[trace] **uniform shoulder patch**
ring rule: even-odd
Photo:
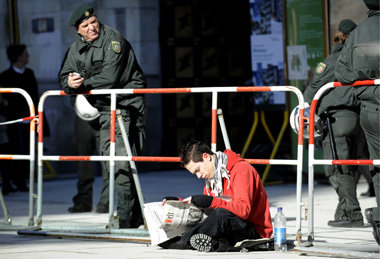
[[[112,50],[116,53],[120,53],[121,49],[121,45],[119,41],[113,41],[111,42],[112,48]]]
[[[317,74],[321,74],[325,69],[326,68],[326,64],[322,62],[320,62],[316,68],[316,72]]]

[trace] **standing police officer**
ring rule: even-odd
[[[364,2],[369,9],[368,14],[368,18],[353,31],[347,41],[340,55],[336,66],[335,75],[338,81],[345,84],[349,84],[357,80],[376,79],[380,78],[380,0],[364,0]],[[380,159],[380,86],[361,86],[353,88],[355,96],[361,101],[360,112],[360,122],[365,134],[371,159]],[[371,208],[365,210],[366,218],[373,228],[373,235],[380,246],[380,169],[378,165],[370,166],[373,179],[376,197],[377,207]]]
[[[60,85],[67,94],[84,92],[94,89],[125,89],[146,88],[146,82],[130,43],[116,30],[99,22],[91,5],[85,3],[74,10],[68,24],[74,27],[78,34],[75,41],[71,46],[66,56],[59,74]],[[120,228],[138,227],[143,221],[136,190],[133,180],[131,169],[128,161],[116,161],[115,166],[115,188],[117,193],[119,224]],[[144,95],[117,95],[117,108],[121,113],[134,155],[141,154],[145,141],[145,117],[146,103]],[[95,131],[99,147],[99,154],[107,157],[110,153],[110,95],[89,95],[88,101],[99,110],[100,116],[90,124]],[[122,138],[120,128],[116,122],[116,156],[123,156],[127,154]],[[109,163],[107,162],[105,167],[107,171],[105,177],[109,177]]]
[[[357,144],[361,129],[359,122],[359,104],[354,97],[352,88],[346,88],[342,87],[333,89],[324,94],[318,104],[317,113],[325,122],[330,119],[333,136],[332,140],[326,131],[323,136],[323,150],[325,159],[351,159],[357,156]],[[325,165],[325,173],[336,192],[339,198],[338,204],[335,212],[334,219],[329,221],[328,225],[334,227],[361,227],[363,224],[363,218],[357,196],[356,192],[355,167],[350,165],[335,166]],[[331,55],[317,65],[315,77],[305,91],[304,94],[305,101],[310,103],[318,90],[327,83],[335,81],[334,71],[337,60],[345,42],[351,31],[356,28],[356,24],[350,19],[345,19],[340,22],[338,26],[338,31],[334,34],[333,43],[334,43]],[[333,158],[332,151],[334,147],[337,157]],[[330,143],[333,143],[332,147]]]

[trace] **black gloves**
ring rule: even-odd
[[[192,203],[196,206],[202,208],[206,208],[210,207],[211,204],[213,200],[213,198],[212,196],[202,195],[192,195],[191,203]]]
[[[168,196],[164,197],[164,199],[169,200],[179,200],[179,198],[177,197],[171,196]]]

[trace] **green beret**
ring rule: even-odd
[[[348,34],[357,27],[356,23],[354,22],[350,19],[345,19],[341,21],[338,26],[338,31],[339,31],[345,34]]]
[[[378,0],[364,0],[364,2],[366,5],[368,9],[373,10],[379,10],[380,8],[380,1]]]
[[[81,23],[94,15],[94,11],[93,7],[89,4],[82,4],[74,10],[69,21],[69,25],[72,26],[77,26]]]

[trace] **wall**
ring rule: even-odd
[[[338,27],[339,22],[344,19],[352,19],[355,23],[359,24],[364,21],[367,17],[367,13],[368,9],[362,0],[350,1],[344,0],[333,0],[329,2],[329,11],[328,11],[330,19],[330,43],[332,38]]]

